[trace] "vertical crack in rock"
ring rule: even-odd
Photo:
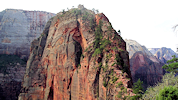
[[[94,84],[94,90],[95,98],[98,98],[99,96],[99,78],[102,64],[99,63],[102,63],[103,54],[101,54],[100,57],[98,57],[97,61],[99,65],[98,66],[99,70],[98,68],[95,78],[93,86]]]
[[[53,100],[53,85],[54,85],[52,80],[52,86],[50,87],[50,91],[48,97],[48,99],[46,100]]]
[[[82,48],[80,44],[79,42],[78,44],[78,42],[74,40],[75,42],[75,62],[77,66],[78,67],[80,63],[80,59],[82,54]]]
[[[97,72],[94,83],[94,90],[95,98],[99,97],[99,77],[100,71],[97,71]]]
[[[81,34],[79,29],[80,28],[80,23],[77,21],[77,28],[76,28],[76,33],[73,34],[76,36],[74,38],[73,41],[74,41],[74,45],[75,45],[75,63],[78,68],[80,64],[80,59],[82,54],[82,47],[80,43],[81,43]],[[74,40],[74,39],[77,39],[77,40]],[[78,40],[78,41],[77,41]]]

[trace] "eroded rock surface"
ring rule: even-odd
[[[153,86],[154,85],[159,81],[161,80],[164,73],[163,72],[162,66],[165,65],[155,57],[154,56],[145,46],[141,46],[140,44],[133,40],[125,40],[127,45],[127,49],[129,53],[130,63],[130,68],[132,76],[133,82],[135,82],[140,78],[141,81],[143,81],[144,90],[145,89],[149,86]]]
[[[112,27],[107,18],[104,14],[95,14],[91,11],[86,9],[82,6],[79,6],[79,8],[74,8],[66,12],[62,12],[57,14],[54,18],[49,20],[41,36],[37,39],[32,42],[31,49],[31,53],[29,59],[27,63],[26,73],[24,77],[23,87],[18,99],[21,100],[87,100],[98,100],[96,99],[104,100],[108,100],[121,99],[129,95],[134,95],[131,90],[132,82],[131,77],[128,52],[126,50],[126,44],[123,40]],[[96,39],[97,34],[101,35],[102,37]]]
[[[30,47],[31,43],[34,39],[38,38],[44,29],[45,25],[49,19],[55,15],[56,14],[40,11],[30,11],[11,9],[7,9],[1,12],[0,13],[0,54],[14,54],[19,56],[22,58],[28,58],[30,51]]]

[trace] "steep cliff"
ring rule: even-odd
[[[7,9],[1,12],[0,13],[0,54],[14,54],[19,56],[22,58],[28,58],[30,51],[30,45],[33,40],[39,37],[43,30],[48,20],[56,14],[40,11],[30,11],[11,9]]]
[[[145,90],[148,86],[152,86],[154,85],[159,81],[161,80],[163,74],[163,70],[162,67],[164,64],[160,62],[157,58],[152,55],[145,46],[141,46],[140,44],[133,40],[125,40],[127,45],[126,44],[128,53],[129,51],[130,64],[130,68],[132,76],[133,82],[135,82],[140,78],[141,81],[143,81],[143,85]]]
[[[98,100],[96,99],[104,100],[119,99],[126,98],[126,96],[133,95],[131,90],[132,82],[129,78],[131,78],[128,53],[126,50],[126,45],[124,41],[117,33],[112,27],[109,21],[105,15],[101,13],[97,14],[91,11],[86,9],[80,4],[78,8],[74,8],[66,12],[62,12],[58,13],[55,17],[49,20],[43,32],[39,38],[33,41],[31,47],[31,51],[29,59],[27,63],[26,73],[24,77],[23,87],[21,92],[19,96],[19,100],[27,100],[31,99],[36,100]]]
[[[166,64],[167,60],[173,59],[171,58],[173,57],[171,56],[176,55],[176,57],[178,57],[177,53],[175,53],[171,48],[161,47],[163,48],[158,48],[154,49],[156,48],[152,48],[148,49],[150,50],[150,53],[151,51],[153,55],[157,58],[163,63]]]

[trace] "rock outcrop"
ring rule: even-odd
[[[143,86],[145,90],[148,86],[152,86],[154,85],[159,81],[162,79],[163,71],[162,67],[164,64],[159,61],[156,57],[154,57],[152,53],[148,51],[148,50],[145,46],[141,46],[140,44],[133,40],[125,40],[127,45],[127,51],[129,52],[130,64],[130,68],[132,76],[133,82],[135,82],[140,78],[141,81],[143,81]]]
[[[86,9],[80,4],[79,8],[74,8],[66,12],[62,12],[58,13],[55,17],[49,20],[43,32],[40,37],[32,42],[29,60],[28,60],[27,64],[26,73],[24,77],[23,87],[18,99],[21,100],[98,100],[115,100],[125,98],[129,95],[134,95],[129,87],[133,86],[132,85],[131,74],[129,68],[129,58],[128,53],[126,50],[126,44],[123,40],[112,27],[107,17],[103,13],[98,14]]]
[[[56,14],[40,11],[30,11],[11,9],[7,9],[1,12],[0,13],[0,54],[14,54],[19,56],[22,58],[28,58],[30,51],[30,45],[33,40],[39,37],[43,30],[48,20]]]
[[[149,49],[151,53],[163,63],[166,64],[167,60],[169,60],[173,58],[172,56],[175,55],[177,57],[178,57],[177,53],[176,53],[170,48],[163,47],[161,48],[151,48]]]

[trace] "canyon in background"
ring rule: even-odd
[[[168,48],[150,48],[148,49],[144,46],[142,46],[134,40],[123,40],[121,36],[113,29],[107,17],[103,14],[96,14],[92,11],[87,9],[80,5],[79,8],[72,9],[65,13],[61,12],[57,14],[50,13],[42,11],[30,11],[11,9],[7,9],[1,12],[0,13],[0,67],[0,100],[17,100],[18,96],[20,100],[24,100],[32,98],[41,99],[54,99],[71,98],[76,100],[79,99],[85,99],[108,98],[112,99],[118,97],[120,92],[122,97],[129,95],[133,95],[131,89],[132,85],[132,81],[135,82],[140,78],[143,82],[144,89],[155,84],[160,81],[165,72],[162,68],[166,61],[171,59],[173,55],[177,55],[174,51]],[[103,24],[102,28],[103,40],[109,39],[112,42],[105,41],[105,49],[95,57],[93,55],[96,48],[92,45],[96,37],[95,32],[99,25],[99,20],[102,20]],[[118,86],[119,82],[124,84],[122,86]],[[95,26],[93,22],[97,22]],[[122,91],[120,87],[124,88]]]

